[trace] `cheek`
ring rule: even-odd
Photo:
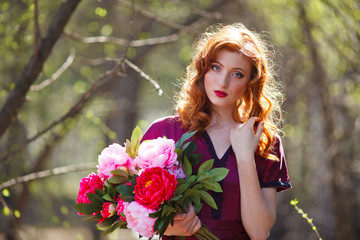
[[[233,89],[234,93],[237,95],[243,95],[247,87],[247,83],[245,82],[237,84],[233,87]]]
[[[212,83],[211,78],[212,80],[211,75],[212,74],[206,73],[204,76],[204,86],[206,91],[211,87]]]

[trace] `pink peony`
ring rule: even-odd
[[[163,138],[159,138],[146,141],[142,142],[138,150],[138,155],[135,161],[138,166],[142,169],[157,167],[163,168],[167,169],[172,167],[173,165],[177,163],[177,155],[175,152],[175,144],[174,140],[170,139]]]
[[[99,221],[98,219],[98,223],[101,223],[108,218],[112,216],[116,213],[116,208],[114,204],[110,202],[107,202],[103,203],[103,208],[100,213],[101,213],[102,217]]]
[[[134,201],[126,205],[125,206],[124,214],[125,214],[127,221],[127,228],[132,229],[133,232],[137,232],[141,235],[145,237],[150,238],[154,236],[154,232],[153,230],[156,219],[155,218],[151,218],[150,219],[149,214],[155,212],[155,210],[149,209],[146,208],[141,205],[135,201]]]
[[[169,200],[173,196],[176,189],[177,181],[175,175],[171,174],[166,170],[162,169],[159,166],[154,168],[149,168],[144,171],[137,179],[137,183],[135,186],[135,200],[140,204],[147,208],[152,209],[157,209],[164,200]]]
[[[116,206],[117,215],[119,216],[120,220],[122,220],[124,223],[126,220],[126,218],[121,215],[124,211],[125,207],[127,203],[128,202],[123,201],[120,197],[121,196],[118,196],[117,201],[117,208]]]
[[[99,163],[96,167],[98,168],[98,172],[99,176],[106,180],[112,177],[111,171],[118,169],[122,169],[125,170],[130,169],[134,171],[135,171],[135,164],[133,159],[126,153],[126,149],[120,145],[115,143],[106,148],[102,151],[98,158],[98,163]]]
[[[78,194],[77,199],[77,203],[91,203],[87,196],[87,193],[95,193],[95,188],[97,188],[101,190],[104,188],[104,183],[100,177],[94,173],[92,173],[87,176],[89,177],[84,178],[80,181],[80,185]]]

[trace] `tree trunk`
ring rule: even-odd
[[[329,167],[331,175],[330,179],[331,185],[333,209],[335,216],[335,234],[334,239],[355,239],[355,221],[350,221],[354,205],[348,199],[352,195],[352,191],[355,187],[349,178],[351,175],[351,164],[350,160],[342,149],[335,150],[339,144],[334,132],[336,126],[334,116],[335,116],[336,106],[329,95],[328,87],[330,83],[323,66],[318,51],[315,40],[311,33],[311,23],[307,17],[304,5],[300,4],[300,15],[303,21],[304,37],[306,42],[309,46],[311,53],[311,59],[313,66],[311,77],[311,82],[314,86],[312,89],[314,98],[319,101],[319,109],[322,117],[314,120],[322,122],[317,123],[321,126],[321,137],[324,139],[316,139],[316,141],[323,141],[323,146],[322,151],[318,154],[323,156],[323,161],[328,161],[317,166],[316,171],[322,171],[324,166]],[[328,154],[333,150],[340,154]],[[332,239],[332,237],[328,237],[325,239]],[[314,179],[315,182],[320,179]],[[318,190],[323,192],[323,189]]]
[[[42,70],[44,64],[51,52],[55,44],[62,34],[64,28],[77,6],[81,0],[68,0],[61,5],[45,36],[41,41],[38,48],[34,53],[25,67],[21,75],[17,80],[14,89],[10,93],[0,111],[0,139],[13,120],[15,119],[19,111],[25,100],[25,97],[30,87],[37,78]]]

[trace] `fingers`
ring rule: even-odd
[[[174,216],[174,220],[178,220],[176,221],[182,220],[186,218],[186,214],[184,213],[179,213],[181,214],[177,214]]]
[[[169,225],[165,233],[165,235],[170,235],[187,236],[191,236],[201,228],[201,222],[200,220],[195,213],[194,207],[190,204],[188,207],[188,212],[186,213],[176,214],[174,218],[175,221],[173,226]]]
[[[258,142],[259,140],[260,142],[261,135],[263,131],[264,122],[262,121],[261,121],[258,126],[256,130],[256,132],[255,136]]]

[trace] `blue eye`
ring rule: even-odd
[[[212,70],[216,71],[220,71],[220,67],[217,65],[212,65],[210,66]]]
[[[240,72],[236,72],[232,75],[235,76],[237,78],[243,78],[244,76],[244,74]]]

